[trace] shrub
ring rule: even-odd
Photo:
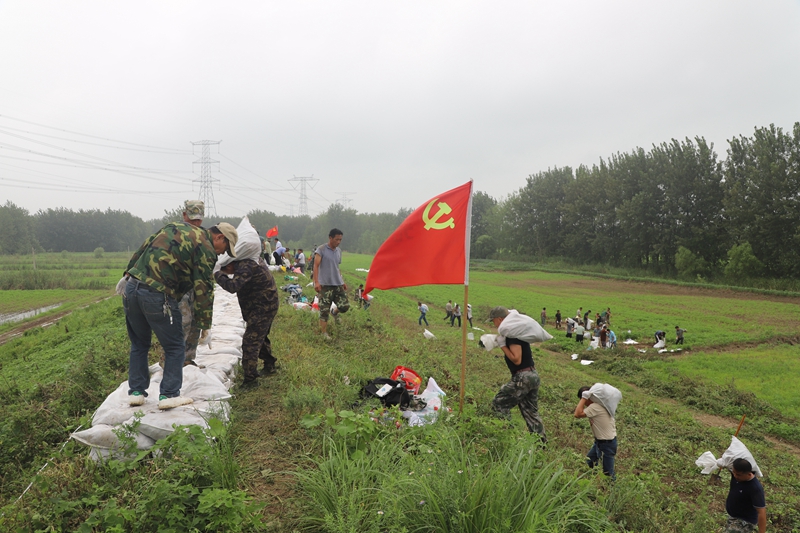
[[[708,264],[703,258],[684,247],[680,246],[675,257],[675,265],[678,272],[678,276],[682,279],[689,280],[693,280],[700,276],[704,275],[708,269]]]
[[[100,259],[102,258],[105,251],[104,250],[102,247],[96,247],[94,251],[94,256],[96,259]]]
[[[733,246],[728,252],[728,263],[725,269],[725,275],[729,278],[750,278],[759,276],[764,271],[764,264],[754,255],[750,242],[746,242],[741,244]]]

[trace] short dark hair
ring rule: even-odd
[[[743,458],[738,458],[733,461],[733,468],[736,472],[743,473],[752,473],[752,466],[749,461]]]
[[[584,386],[583,386],[579,388],[577,395],[579,399],[582,399],[583,397],[583,392],[590,390],[590,387]]]
[[[338,235],[343,235],[343,231],[337,228],[334,228],[330,230],[329,234],[329,238],[333,238]]]

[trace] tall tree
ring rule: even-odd
[[[725,200],[726,213],[730,218],[730,230],[739,244],[749,242],[755,255],[764,265],[768,275],[779,277],[800,277],[800,123],[795,123],[792,134],[787,133],[773,124],[766,128],[757,128],[752,138],[742,136],[729,140],[728,157],[724,165],[725,178],[728,188]]]

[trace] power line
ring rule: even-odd
[[[180,149],[168,148],[122,141],[109,138],[92,135],[65,129],[41,124],[34,122],[9,116],[7,115],[0,114],[0,118],[4,118],[42,127],[92,138],[123,144],[148,148],[154,148],[160,150],[164,150],[184,153],[185,154],[189,154],[193,153],[192,151]]]
[[[179,152],[165,151],[157,151],[138,148],[131,148],[111,145],[109,144],[95,143],[87,141],[84,141],[35,132],[5,126],[0,128],[0,131],[5,132],[5,130],[9,130],[34,135],[76,143],[110,148],[124,150],[136,151],[169,155],[186,155],[188,151]]]

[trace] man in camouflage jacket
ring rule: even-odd
[[[258,262],[251,259],[245,259],[231,263],[214,273],[215,280],[226,291],[237,294],[243,318],[247,322],[242,344],[242,364],[244,372],[244,386],[257,385],[258,375],[258,358],[264,361],[264,374],[274,373],[276,360],[272,353],[269,335],[272,323],[278,311],[279,301],[276,284],[263,259]]]
[[[180,397],[185,353],[185,344],[178,302],[186,292],[194,291],[195,299],[193,311],[198,329],[210,329],[213,306],[213,289],[212,272],[218,254],[226,252],[233,256],[237,235],[234,227],[226,223],[221,223],[207,231],[184,222],[169,223],[145,241],[132,257],[126,269],[129,278],[123,298],[127,328],[131,344],[129,363],[129,405],[143,405],[150,382],[148,359],[152,333],[155,333],[164,351],[164,374],[160,385],[159,408],[164,409],[191,403],[191,399]]]

